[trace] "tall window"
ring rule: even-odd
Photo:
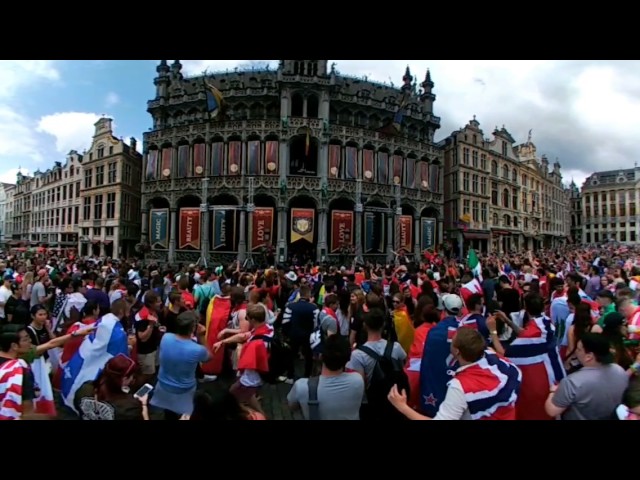
[[[95,182],[96,187],[102,186],[104,183],[104,166],[100,166],[96,167],[96,184]]]
[[[94,220],[98,220],[102,219],[103,199],[103,195],[101,194],[95,196],[94,205]]]
[[[83,220],[90,220],[91,218],[91,198],[89,197],[85,197],[83,201]]]
[[[111,184],[116,183],[116,180],[117,166],[116,162],[110,162],[108,166],[108,183]]]
[[[115,218],[115,204],[116,194],[117,193],[113,192],[107,194],[107,198],[106,211],[107,219],[111,219]]]
[[[87,189],[92,187],[92,169],[87,169],[86,171],[85,169],[84,184],[84,188]]]

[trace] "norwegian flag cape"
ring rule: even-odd
[[[421,408],[425,415],[434,417],[445,397],[448,384],[452,378],[458,366],[451,356],[451,342],[457,331],[461,326],[474,328],[476,322],[471,322],[469,316],[460,319],[450,316],[442,320],[429,331],[425,344],[420,369],[420,376]]]
[[[518,337],[507,347],[504,356],[521,369],[523,378],[519,397],[516,406],[518,420],[548,420],[552,419],[546,414],[544,406],[551,386],[558,383],[566,374],[558,350],[555,334],[555,329],[550,319],[544,315],[536,318],[530,318]]]

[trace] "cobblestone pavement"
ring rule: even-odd
[[[262,405],[268,420],[303,420],[301,413],[299,411],[293,412],[288,408],[286,398],[291,386],[283,383],[273,385],[267,384],[263,386],[261,394],[262,398]],[[73,411],[64,406],[59,395],[56,392],[56,402],[58,413],[58,420],[79,420]],[[231,386],[231,381],[227,379],[220,379],[214,382],[199,384],[199,389],[206,391],[214,391],[217,389],[227,389]],[[163,420],[163,412],[150,408],[150,416],[152,420]]]

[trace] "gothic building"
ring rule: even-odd
[[[435,132],[440,126],[440,118],[433,114],[434,86],[428,71],[419,86],[407,67],[400,88],[339,74],[327,60],[281,60],[276,69],[207,73],[194,77],[183,76],[180,60],[169,64],[164,60],[157,66],[156,97],[147,103],[153,126],[144,135],[144,156],[142,191],[142,245],[148,257],[175,262],[190,262],[202,258],[224,261],[272,252],[277,262],[292,258],[327,261],[349,253],[361,259],[385,261],[400,249],[412,255],[442,242],[442,154],[433,142]]]

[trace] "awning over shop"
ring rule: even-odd
[[[465,239],[470,240],[487,240],[490,238],[490,234],[487,232],[470,232],[466,231],[468,232],[463,232],[463,235]]]

